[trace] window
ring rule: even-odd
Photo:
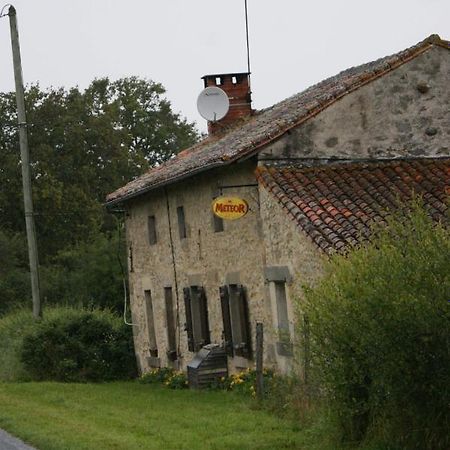
[[[288,266],[269,266],[264,269],[266,281],[270,283],[270,287],[272,307],[272,311],[274,326],[278,335],[278,341],[276,345],[278,354],[284,356],[292,356],[293,352],[293,348],[291,338],[291,332],[289,320],[288,306],[286,288],[286,283],[293,281]]]
[[[183,239],[187,237],[186,230],[185,217],[184,210],[183,206],[179,206],[178,208],[177,206],[177,213],[178,223],[179,235],[180,239]]]
[[[188,336],[188,349],[192,352],[197,352],[205,345],[210,343],[210,335],[208,317],[207,301],[204,288],[200,286],[192,286],[183,289],[185,306],[186,320],[185,329]]]
[[[227,286],[223,286],[219,288],[221,302],[223,323],[223,332],[225,344],[225,349],[230,356],[241,356],[250,359],[252,351],[251,346],[251,335],[247,300],[244,287],[238,284],[231,284]]]
[[[176,332],[174,316],[172,287],[165,287],[164,290],[165,306],[166,320],[167,340],[168,344],[167,351],[167,356],[170,361],[173,361],[177,359],[176,342]]]
[[[152,216],[148,216],[148,222],[147,220],[148,230],[148,237],[149,245],[153,245],[156,244],[157,240],[156,229],[156,224],[155,217],[153,214]]]
[[[153,307],[151,292],[149,289],[144,291],[145,304],[145,308],[147,328],[149,343],[149,351],[151,357],[158,357],[158,352],[156,340],[155,327]]]
[[[292,346],[288,314],[286,290],[285,281],[275,281],[274,283],[277,321],[278,341],[276,345],[278,354],[285,356],[292,356]]]
[[[223,219],[214,214],[213,215],[213,224],[214,232],[220,232],[224,231],[224,226]]]
[[[287,304],[286,291],[284,282],[278,281],[274,282],[275,290],[275,295],[277,310],[277,319],[278,329],[280,333],[289,333],[289,326]]]

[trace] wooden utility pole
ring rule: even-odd
[[[32,291],[33,311],[33,315],[36,319],[42,316],[40,296],[38,255],[34,221],[32,196],[30,166],[27,132],[22,71],[20,51],[16,12],[15,8],[11,5],[8,11],[10,26],[15,82],[20,148],[22,167],[22,175],[25,217],[28,247]]]

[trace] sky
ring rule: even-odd
[[[95,78],[108,77],[112,80],[128,76],[139,76],[161,83],[166,89],[166,96],[175,111],[195,123],[201,131],[206,131],[206,123],[197,112],[196,100],[203,87],[202,75],[216,73],[245,72],[247,67],[244,0],[63,0],[13,0],[18,19],[24,78],[26,84],[39,83],[42,88],[78,86],[83,89]],[[314,84],[345,69],[391,54],[415,44],[431,34],[438,34],[445,39],[450,39],[450,0],[382,0],[372,1],[350,0],[248,0],[251,74],[253,107],[260,110],[301,91]],[[12,91],[14,87],[8,16],[0,19],[0,92]]]

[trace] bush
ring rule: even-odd
[[[423,210],[415,206],[410,216],[390,220],[387,227],[379,232],[370,245],[353,251],[347,257],[337,256],[332,259],[327,269],[327,275],[316,288],[307,292],[303,313],[309,318],[312,356],[317,379],[333,401],[340,416],[344,438],[355,440],[374,437],[400,448],[415,449],[450,449],[449,425],[450,421],[450,313],[449,304],[450,282],[449,272],[450,250],[450,234],[448,229],[431,221]]]
[[[130,378],[136,375],[136,364],[133,349],[132,335],[130,329],[118,318],[109,312],[96,310],[92,311],[64,309],[64,313],[49,317],[36,324],[31,333],[24,336],[20,356],[24,368],[34,380],[48,380],[77,382],[98,381],[105,381]]]
[[[31,307],[28,310],[22,309],[10,312],[7,315],[0,317],[0,381],[24,381],[30,378],[24,368],[20,358],[20,353],[22,345],[23,336],[31,332],[36,323],[32,316]]]

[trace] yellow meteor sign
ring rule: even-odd
[[[240,198],[236,197],[219,197],[213,201],[212,206],[213,213],[217,216],[223,219],[228,220],[233,220],[238,219],[244,216],[248,211],[248,205],[246,201]]]

